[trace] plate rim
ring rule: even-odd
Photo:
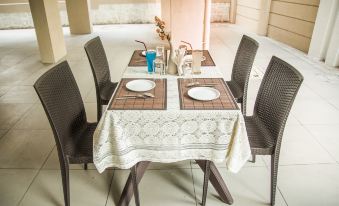
[[[146,57],[146,50],[142,50],[142,52],[140,52],[140,56]],[[150,51],[155,51],[157,50],[151,49],[147,50]],[[142,53],[145,52],[145,55]]]
[[[144,92],[149,91],[155,88],[156,87],[156,83],[154,81],[147,79],[134,79],[132,80],[127,82],[125,86],[128,90],[135,92]],[[127,86],[130,82],[134,82],[132,81],[142,81],[151,82],[152,86],[152,88],[148,90],[142,90],[142,91],[140,90],[136,91],[138,90],[134,90],[127,87],[129,86]]]
[[[202,87],[195,87],[191,88],[187,91],[187,95],[191,98],[195,100],[202,101],[211,101],[219,98],[221,94],[220,91],[214,88],[209,87],[205,87],[201,86]],[[189,92],[190,91],[194,89],[198,89],[196,88],[202,88],[210,90],[212,90],[216,91],[218,95],[217,96],[216,98],[207,100],[198,99],[190,95]]]

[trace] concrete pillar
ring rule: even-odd
[[[171,1],[169,0],[161,0],[161,18],[164,22],[165,20],[166,25],[165,25],[168,30],[170,30],[171,26]]]
[[[339,12],[338,10],[336,17],[335,24],[334,22],[332,36],[329,42],[329,46],[325,60],[325,64],[332,67],[338,67],[339,65]]]
[[[88,34],[92,32],[92,25],[90,15],[90,4],[89,0],[66,0],[66,5],[69,23],[70,31],[73,34]]]
[[[32,14],[35,29],[38,43],[40,52],[41,61],[44,63],[55,63],[66,55],[66,50],[63,33],[62,29],[57,0],[29,0],[30,9]]]
[[[259,18],[258,25],[257,34],[260,35],[266,36],[267,35],[269,19],[270,9],[271,4],[271,0],[262,0],[261,3],[261,7],[259,11]]]
[[[329,43],[332,35],[336,33],[333,32],[336,16],[339,11],[339,0],[321,0],[319,6],[317,15],[313,32],[310,46],[308,54],[310,56],[317,60],[325,60],[329,46]]]
[[[209,39],[209,31],[210,21],[207,19],[210,14],[210,8],[206,10],[206,2],[210,4],[210,0],[162,0],[161,3],[162,18],[166,23],[166,27],[171,33],[172,42],[174,47],[177,48],[181,44],[180,40],[186,41],[191,43],[194,49],[208,49]]]
[[[248,31],[256,33],[256,34],[266,36],[267,34],[270,12],[271,4],[272,0],[248,0],[244,1],[242,0],[237,2],[236,14],[236,18],[235,16],[236,21],[235,23],[243,28]]]
[[[237,0],[231,0],[230,7],[230,23],[235,24],[236,22],[236,16],[237,4]]]
[[[203,49],[207,50],[209,49],[210,37],[210,31],[211,13],[211,0],[205,0],[205,4],[204,19],[204,23],[203,40]]]

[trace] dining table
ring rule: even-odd
[[[188,76],[181,76],[156,73],[148,74],[146,63],[139,63],[144,59],[137,56],[133,52],[131,61],[124,71],[121,79],[109,103],[98,124],[93,137],[93,159],[96,169],[101,173],[108,168],[128,169],[136,165],[136,181],[140,182],[149,165],[153,162],[164,163],[171,163],[186,160],[194,160],[204,172],[206,160],[211,161],[210,168],[211,168],[209,180],[216,190],[222,201],[228,204],[233,204],[233,199],[215,163],[225,163],[229,172],[237,173],[252,156],[243,116],[223,77],[221,71],[211,57],[213,64],[206,63],[201,65],[201,73]],[[192,83],[199,85],[204,85],[208,84],[220,92],[220,96],[216,99],[209,101],[202,101],[193,99],[188,95],[188,91],[193,88]],[[151,93],[153,97],[136,98],[124,98],[144,94],[128,90],[126,85],[133,80],[145,80],[154,82],[155,87],[146,93]],[[133,187],[131,173],[119,199],[118,205],[127,206],[133,195]]]

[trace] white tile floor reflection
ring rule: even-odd
[[[303,74],[305,79],[288,120],[283,141],[278,182],[277,205],[301,206],[318,205],[339,205],[339,69],[329,68],[318,62],[314,62],[300,52],[268,38],[248,34],[256,39],[260,44],[249,86],[248,112],[251,113],[261,79],[272,55],[276,55],[293,65]],[[62,189],[57,154],[54,141],[49,124],[32,86],[38,77],[53,66],[40,63],[34,30],[0,30],[0,187],[0,205],[63,205]],[[68,52],[67,59],[72,69],[84,100],[89,119],[96,121],[96,105],[94,83],[89,64],[83,48],[86,41],[98,35],[102,38],[109,61],[113,81],[118,81],[131,56],[133,50],[142,48],[133,39],[142,40],[152,45],[165,44],[159,41],[152,25],[108,25],[95,27],[92,35],[70,35],[67,27],[64,31]],[[140,185],[142,205],[198,205],[201,199],[202,173],[193,162],[186,161],[167,165],[153,164]],[[71,205],[107,205],[112,206],[116,203],[127,175],[127,171],[119,170],[109,170],[100,176],[96,171],[94,166],[90,165],[88,171],[82,170],[80,166],[72,166],[70,174],[71,184]],[[231,174],[221,165],[218,165],[234,198],[234,205],[269,205],[269,159],[260,157],[256,164],[249,163],[237,174]],[[221,68],[226,79],[230,79],[234,56],[243,32],[235,26],[224,24],[214,24],[212,28],[210,51],[217,65]],[[207,205],[223,205],[217,198],[214,189],[210,186]]]

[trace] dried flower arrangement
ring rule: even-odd
[[[155,16],[155,23],[158,28],[157,27],[156,31],[159,35],[159,37],[163,40],[167,39],[169,42],[171,39],[170,32],[166,32],[165,29],[165,22],[159,18],[160,17]]]

